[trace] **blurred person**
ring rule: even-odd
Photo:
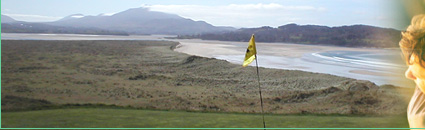
[[[407,28],[406,31],[402,32],[402,38],[399,44],[405,58],[408,68],[405,74],[406,77],[414,81],[416,85],[414,93],[409,103],[407,113],[409,125],[412,128],[425,128],[425,14],[420,14],[422,15],[417,15],[412,18],[411,23]]]

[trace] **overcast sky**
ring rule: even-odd
[[[69,15],[80,13],[86,15],[98,15],[103,13],[109,15],[126,10],[130,8],[145,7],[151,10],[176,14],[186,18],[205,21],[216,26],[251,27],[269,26],[276,27],[290,23],[294,23],[304,25],[309,24],[331,26],[338,26],[359,24],[363,24],[384,27],[397,28],[393,21],[399,20],[394,14],[391,4],[398,0],[207,0],[110,0],[1,0],[1,13],[9,16],[17,20],[33,22],[54,21]]]

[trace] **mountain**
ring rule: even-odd
[[[1,23],[1,32],[4,33],[44,33],[65,34],[84,34],[105,35],[128,35],[128,34],[124,32],[107,30],[95,28],[91,28],[77,27],[79,28],[73,27],[69,27],[57,26],[49,25],[41,23],[20,22],[19,22],[15,22],[11,23]]]
[[[1,17],[1,23],[7,23],[16,22],[16,20],[8,16],[2,14]]]
[[[115,14],[110,16],[105,15],[91,16],[85,16],[80,14],[68,16],[60,20],[53,22],[45,23],[48,24],[57,26],[80,27],[91,27],[103,29],[112,30],[124,31],[128,33],[135,34],[178,34],[182,35],[189,34],[194,34],[207,33],[229,31],[235,30],[233,28],[219,27],[214,26],[203,21],[193,21],[193,20],[184,18],[174,14],[170,14],[161,12],[151,11],[149,9],[140,7],[142,8],[134,8],[121,12]]]
[[[400,31],[393,29],[376,27],[364,25],[357,25],[336,27],[332,27],[312,25],[306,25],[288,24],[286,25],[280,26],[277,28],[268,27],[268,26],[257,28],[244,28],[236,30],[237,31],[215,34],[211,33],[207,34],[193,35],[187,35],[179,36],[179,38],[198,38],[206,40],[240,41],[247,42],[250,38],[252,34],[255,34],[256,42],[281,42],[305,44],[324,45],[329,45],[351,47],[372,47],[385,48],[398,47],[398,43],[400,40]]]

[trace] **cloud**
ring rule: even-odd
[[[257,4],[247,4],[243,5],[231,4],[227,6],[222,6],[228,9],[245,10],[314,10],[318,9],[318,8],[311,6],[285,6],[278,4],[273,3],[269,4],[264,4],[261,3]]]
[[[278,26],[282,25],[286,23],[303,21],[303,17],[293,18],[299,15],[303,15],[303,13],[312,13],[323,12],[327,9],[323,7],[307,6],[303,6],[285,5],[273,3],[267,4],[259,3],[257,4],[233,4],[217,6],[193,5],[142,5],[142,7],[148,8],[152,11],[156,11],[170,13],[179,15],[183,17],[188,18],[195,20],[199,20],[206,21],[214,25],[219,26],[251,27],[268,26]]]
[[[111,16],[117,13],[103,13],[104,16]]]
[[[14,19],[19,21],[34,22],[44,22],[55,21],[60,19],[64,17],[45,16],[39,15],[23,14],[3,14],[13,18]]]
[[[1,12],[8,12],[12,10],[9,9],[1,9]]]

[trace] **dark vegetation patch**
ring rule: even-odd
[[[46,108],[53,106],[54,105],[50,102],[46,100],[42,99],[34,99],[22,97],[7,95],[6,96],[2,96],[2,100],[1,103],[2,107],[2,111],[12,111],[17,110],[15,111],[24,110],[38,110]]]
[[[2,97],[2,106],[6,106],[7,107],[2,107],[1,111],[4,112],[26,111],[33,110],[40,110],[53,109],[74,108],[117,108],[134,109],[138,109],[130,106],[118,106],[114,104],[91,103],[81,104],[54,104],[48,101],[41,99],[34,99],[23,97],[13,96],[7,95]]]
[[[267,26],[256,28],[243,28],[235,31],[222,33],[210,33],[190,35],[184,35],[178,36],[178,38],[185,39],[190,38],[194,38],[206,40],[238,41],[248,42],[250,38],[251,34],[255,34],[255,38],[257,42],[275,42],[296,43],[300,44],[323,45],[329,45],[349,47],[367,47],[390,48],[398,47],[398,43],[400,40],[400,31],[398,30],[387,28],[382,28],[364,25],[358,25],[335,27],[331,27],[312,25],[304,25],[288,24],[274,28]]]

